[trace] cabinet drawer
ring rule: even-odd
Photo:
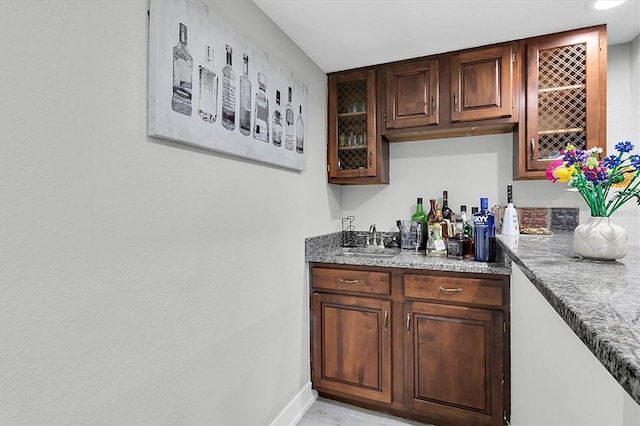
[[[406,297],[417,298],[421,299],[495,306],[499,307],[503,305],[503,280],[447,277],[422,275],[414,275],[406,274],[404,277],[404,293]]]
[[[390,294],[390,274],[385,272],[375,272],[355,270],[324,268],[312,268],[312,283],[313,287],[318,289],[339,290],[386,295]]]

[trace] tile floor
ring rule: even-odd
[[[425,424],[353,406],[322,398],[318,398],[298,423],[297,426],[345,425],[376,426],[425,426]]]

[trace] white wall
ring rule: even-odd
[[[512,407],[511,422],[514,426],[527,425],[640,425],[640,407],[619,384],[561,318],[524,274],[518,265],[514,263],[511,285],[511,337],[511,401]]]
[[[513,184],[515,204],[522,207],[580,207],[582,221],[590,214],[579,194],[566,192],[567,185],[545,181],[512,181],[512,159],[513,151],[511,134],[468,137],[390,144],[390,184],[386,186],[362,186],[344,187],[343,192],[344,215],[355,215],[358,229],[368,229],[370,224],[376,223],[379,230],[396,231],[395,220],[409,218],[414,211],[417,197],[423,197],[426,205],[430,198],[441,199],[443,190],[449,190],[449,206],[457,212],[461,204],[466,204],[469,212],[471,206],[479,206],[479,197],[488,197],[490,205],[506,202],[506,185]],[[640,152],[640,128],[638,110],[640,99],[638,84],[638,58],[640,54],[640,37],[636,37],[634,42],[608,47],[607,150],[613,154],[616,141],[631,140],[636,146],[635,152]],[[638,219],[634,222],[640,224],[640,209],[631,201],[613,215],[632,215]],[[640,227],[628,230],[630,236],[637,241]]]
[[[304,238],[339,229],[341,189],[326,185],[326,75],[250,1],[207,0],[208,6],[243,28],[251,40],[305,80],[309,88],[308,121],[308,171],[297,173],[146,137],[148,1],[80,0],[1,0],[0,5],[0,245],[0,424],[265,424],[271,422],[309,381],[308,320]]]

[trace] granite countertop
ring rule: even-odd
[[[498,240],[514,263],[520,266],[524,273],[575,333],[636,402],[640,404],[640,248],[636,245],[629,244],[627,256],[616,261],[596,261],[583,259],[574,254],[572,246],[573,232],[561,232],[545,236],[523,235],[512,237],[498,235]]]
[[[412,251],[401,251],[398,255],[391,257],[357,257],[340,255],[345,250],[341,246],[341,232],[305,239],[305,260],[309,262],[327,263],[360,266],[369,266],[446,271],[453,272],[480,273],[504,275],[511,275],[511,263],[503,250],[498,250],[495,263],[479,262],[443,257],[428,257],[422,252],[418,254]]]

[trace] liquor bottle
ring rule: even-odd
[[[240,101],[239,116],[239,122],[240,132],[244,135],[249,135],[251,132],[251,82],[248,75],[248,56],[243,53],[243,73],[240,77],[240,92],[239,97]]]
[[[446,256],[447,252],[446,244],[442,236],[442,230],[440,222],[435,222],[428,227],[432,229],[431,230],[430,238],[434,241],[428,242],[429,248],[427,251],[427,256],[440,257]]]
[[[460,214],[463,224],[463,233],[468,239],[468,245],[466,248],[465,257],[471,258],[473,255],[473,243],[472,239],[473,235],[473,227],[470,222],[469,216],[468,216],[466,211],[467,205],[461,205],[460,208],[461,212]]]
[[[213,62],[213,49],[209,46],[205,44],[205,52],[206,56],[204,61],[199,67],[199,115],[205,122],[212,123],[216,122],[217,113],[218,77],[214,71]]]
[[[448,203],[448,191],[443,191],[443,195],[442,200],[443,200],[442,205],[442,215],[443,219],[446,219],[451,220],[451,214],[452,210],[449,208]]]
[[[481,207],[479,212],[473,215],[473,219],[474,233],[473,237],[474,251],[474,260],[486,262],[490,259],[490,237],[495,237],[495,215],[488,210],[488,198],[480,198]]]
[[[292,89],[290,86],[288,89],[288,102],[285,108],[285,149],[289,150],[293,150],[294,140],[294,115],[292,107]]]
[[[503,224],[502,225],[501,234],[510,236],[519,235],[519,224],[518,219],[517,212],[513,204],[513,200],[512,185],[507,185],[507,197],[508,203],[507,207],[504,212]]]
[[[455,230],[452,236],[448,238],[447,245],[447,257],[453,257],[459,259],[463,259],[469,255],[470,248],[471,244],[471,240],[464,234],[463,229],[463,221],[462,217],[455,218]]]
[[[440,225],[440,234],[442,238],[446,241],[448,238],[448,220],[445,220],[443,216],[442,209],[442,205],[438,203],[436,205],[436,218],[437,218]]]
[[[179,113],[190,116],[192,112],[192,83],[193,59],[187,48],[187,26],[180,22],[179,27],[179,42],[173,49],[173,82],[172,109]]]
[[[430,209],[427,216],[429,224],[430,223],[432,223],[436,217],[437,214],[436,209],[436,200],[434,199],[430,199]]]
[[[266,91],[267,77],[262,73],[258,73],[258,80],[259,90],[256,94],[254,124],[253,137],[268,143],[269,141],[269,127],[268,123],[269,117],[269,110],[268,99],[266,95]]]
[[[302,116],[302,105],[300,105],[299,110],[299,115],[296,121],[296,152],[302,154],[304,149],[304,124]]]
[[[228,45],[226,45],[226,64],[222,71],[223,77],[222,108],[222,121],[223,127],[229,130],[235,130],[235,76],[232,67],[232,48]]]
[[[419,242],[418,250],[424,250],[426,245],[426,241],[425,239],[426,235],[427,223],[427,216],[424,212],[423,205],[423,200],[420,196],[417,200],[416,212],[412,216],[412,227],[415,227],[416,237],[416,242]]]
[[[275,109],[273,113],[272,124],[273,137],[273,141],[272,141],[275,146],[280,147],[282,143],[282,115],[280,111],[280,91],[276,89],[276,104]]]

